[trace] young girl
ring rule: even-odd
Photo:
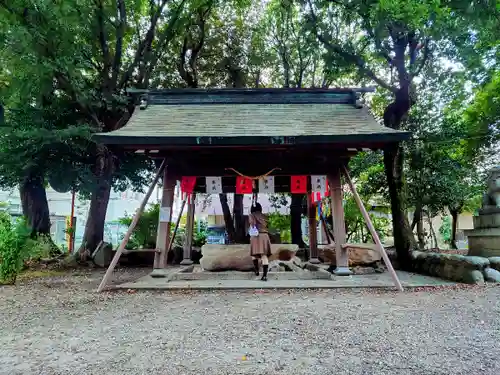
[[[271,254],[271,245],[268,233],[267,220],[266,216],[262,212],[262,207],[258,202],[251,206],[251,212],[249,216],[249,222],[250,228],[254,228],[258,230],[254,234],[250,236],[250,254],[252,257],[256,276],[259,276],[259,257],[262,261],[263,271],[262,281],[267,281],[267,276],[269,264],[268,258]]]

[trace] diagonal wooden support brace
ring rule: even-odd
[[[399,291],[403,291],[403,288],[399,279],[381,242],[369,215],[353,183],[346,167],[343,165],[343,170],[345,174],[348,184],[352,192],[356,202],[359,208],[369,230],[383,259],[386,266],[394,282],[396,287]]]
[[[164,160],[159,168],[157,173],[140,206],[136,212],[132,221],[125,235],[112,260],[96,292],[100,292],[104,289],[112,274],[114,269],[116,266],[120,257],[124,251],[127,244],[135,227],[136,226],[155,187],[166,166],[166,160]]]

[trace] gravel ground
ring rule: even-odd
[[[406,292],[402,294],[373,290],[351,291],[229,292],[181,293],[133,292],[93,293],[103,272],[35,280],[16,287],[0,287],[0,374],[121,374],[169,374],[232,374],[367,374],[371,375],[392,374],[500,374],[500,287],[484,287]],[[119,271],[120,280],[135,278],[146,270]]]

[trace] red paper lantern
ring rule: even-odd
[[[236,182],[236,194],[252,194],[253,192],[253,184],[251,179],[246,177],[238,176],[237,175]]]
[[[307,176],[291,176],[291,193],[298,194],[306,194],[307,192]]]

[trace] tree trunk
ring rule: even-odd
[[[221,205],[223,213],[225,225],[225,228],[228,235],[228,239],[230,243],[234,243],[235,241],[235,232],[234,225],[230,209],[228,204],[228,200],[227,195],[228,194],[222,193],[220,195],[219,193],[219,198]]]
[[[21,182],[19,189],[23,214],[27,220],[27,224],[31,227],[33,238],[40,234],[50,236],[50,229],[51,225],[50,220],[50,214],[43,177],[31,170]]]
[[[425,247],[425,235],[423,219],[421,216],[420,219],[417,224],[417,231],[418,245],[420,250],[423,250]]]
[[[452,221],[451,234],[451,239],[450,244],[452,249],[457,249],[456,236],[457,233],[458,219],[459,212],[456,210],[451,210]]]
[[[428,215],[428,220],[430,231],[431,236],[432,240],[435,245],[434,248],[440,249],[439,248],[439,246],[436,234],[433,226],[432,219],[430,212],[428,212],[427,217]],[[432,246],[432,242],[431,244],[431,248],[433,248]]]
[[[394,244],[397,253],[398,261],[402,269],[410,270],[412,266],[411,253],[416,247],[415,239],[412,231],[410,227],[404,206],[403,191],[403,150],[401,146],[394,148],[388,148],[384,150],[384,164],[388,185],[391,204]]]
[[[412,224],[411,223],[411,227],[412,233],[415,228],[416,225],[417,231],[417,236],[419,249],[421,250],[425,248],[425,236],[423,222],[422,214],[423,210],[423,206],[421,202],[418,202],[414,212]]]
[[[235,243],[246,243],[246,232],[244,216],[244,211],[243,202],[244,194],[234,194],[233,209],[234,230],[235,234]]]
[[[404,186],[403,169],[404,151],[401,145],[391,146],[384,149],[384,164],[388,185],[391,204],[394,244],[396,248],[397,255],[400,266],[403,270],[411,270],[412,266],[411,252],[417,247],[414,236],[409,224],[404,205],[404,201],[403,190]],[[386,107],[383,118],[385,126],[398,130],[400,129],[403,119],[411,108],[412,102],[410,95],[410,82],[405,80],[401,84],[394,101]]]
[[[96,180],[95,187],[91,197],[89,211],[82,243],[77,253],[81,260],[86,260],[97,247],[104,238],[104,233],[105,221],[112,185],[112,179],[114,168],[113,155],[103,146],[99,144],[97,153],[95,174]]]
[[[302,237],[301,219],[303,210],[303,201],[304,195],[296,194],[292,194],[291,199],[290,211],[291,219],[291,238],[292,244],[297,244],[301,249],[305,247]]]

